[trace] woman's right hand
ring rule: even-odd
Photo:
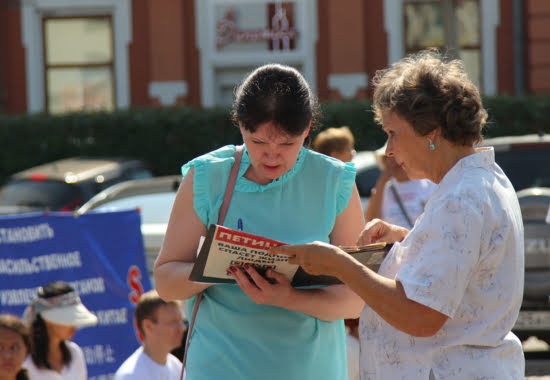
[[[274,271],[270,269],[266,271],[266,278],[262,277],[252,265],[245,264],[243,269],[233,266],[227,269],[228,274],[232,275],[235,280],[240,287],[255,303],[283,307],[285,307],[291,295],[295,290],[291,285],[290,281],[282,274]],[[269,282],[268,279],[272,279],[276,282]],[[250,278],[246,276],[245,271],[249,274]]]
[[[392,243],[401,241],[405,238],[409,231],[408,229],[395,225],[391,224],[379,219],[373,219],[366,224],[365,227],[361,233],[358,241],[358,245],[365,245],[380,242]]]

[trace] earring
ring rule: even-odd
[[[434,151],[435,149],[435,145],[430,139],[429,142],[429,149],[430,151]]]

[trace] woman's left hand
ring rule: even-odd
[[[340,268],[341,259],[345,257],[350,257],[343,250],[333,245],[326,243],[317,241],[312,243],[297,245],[284,245],[269,249],[269,253],[274,254],[281,254],[289,256],[289,263],[299,265],[307,272],[314,275],[326,275],[338,277],[338,273]]]
[[[235,266],[228,269],[228,270],[241,288],[252,300],[258,304],[264,304],[283,307],[287,302],[295,290],[291,285],[289,280],[282,274],[270,269],[266,271],[266,276],[276,281],[275,283],[271,283],[261,275],[250,265],[245,265],[244,270],[249,274],[253,281],[251,281],[241,269]]]

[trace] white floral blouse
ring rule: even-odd
[[[510,182],[495,162],[493,148],[483,148],[459,161],[445,176],[430,198],[425,209],[406,238],[400,243],[395,243],[378,272],[388,278],[399,278],[408,298],[445,314],[450,318],[433,337],[416,338],[393,328],[366,305],[360,320],[361,352],[361,379],[462,379],[524,379],[524,359],[521,342],[510,330],[517,319],[523,293],[524,247],[522,218],[516,194]]]

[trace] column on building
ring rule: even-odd
[[[365,19],[365,2],[360,0],[347,0],[345,6],[337,2],[332,1],[320,0],[319,9],[319,54],[318,58],[319,72],[319,93],[321,100],[342,100],[367,97],[368,77],[366,71],[366,61],[368,52],[366,52]]]

